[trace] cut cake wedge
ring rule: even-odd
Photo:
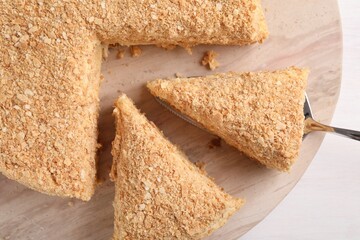
[[[176,147],[168,141],[158,129],[139,112],[130,99],[123,95],[117,100],[114,112],[116,119],[116,135],[113,145],[112,153],[114,158],[111,175],[115,183],[115,195],[114,206],[115,210],[114,239],[199,239],[207,236],[226,223],[227,219],[237,211],[245,202],[241,199],[235,198],[224,192],[200,170],[188,160],[186,156]]]
[[[303,134],[304,119],[303,110],[305,95],[305,89],[308,76],[308,70],[291,67],[284,70],[243,73],[225,73],[202,77],[169,79],[161,79],[149,82],[147,86],[151,93],[176,109],[199,123],[211,132],[217,135],[231,145],[268,167],[287,172],[298,157]]]

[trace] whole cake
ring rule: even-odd
[[[94,192],[96,181],[97,124],[99,102],[98,95],[103,44],[119,43],[123,45],[146,44],[155,44],[163,46],[176,45],[188,47],[198,44],[223,44],[244,45],[263,41],[268,35],[260,0],[201,1],[193,0],[167,0],[159,1],[147,0],[139,1],[135,0],[69,1],[44,0],[10,1],[0,3],[0,172],[9,178],[17,181],[33,189],[49,194],[89,200]]]

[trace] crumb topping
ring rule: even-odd
[[[267,35],[263,13],[258,0],[239,0],[222,3],[221,9],[211,0],[200,1],[194,0],[186,1],[178,0],[154,1],[107,0],[91,1],[31,0],[27,1],[2,1],[0,10],[0,171],[8,177],[39,191],[50,194],[90,200],[95,188],[97,136],[98,94],[102,56],[106,57],[108,44],[117,43],[124,45],[157,44],[166,46],[179,45],[186,47],[198,44],[232,44],[241,45],[264,41]]]
[[[287,69],[271,72],[239,73],[225,73],[204,77],[192,78],[162,79],[151,82],[147,85],[152,94],[162,99],[183,113],[189,116],[223,139],[229,144],[236,147],[250,157],[259,161],[268,167],[287,172],[298,156],[303,135],[304,119],[303,111],[305,90],[308,74],[307,70],[292,67]]]
[[[118,99],[114,113],[116,120],[116,135],[113,145],[112,153],[114,158],[112,170],[112,176],[115,182],[115,199],[114,203],[115,213],[115,226],[114,239],[200,239],[211,234],[215,230],[223,225],[231,215],[243,205],[244,201],[233,197],[224,192],[211,180],[204,174],[204,170],[197,167],[188,160],[183,153],[168,141],[158,129],[141,114],[127,97],[123,95]]]

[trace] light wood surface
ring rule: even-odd
[[[247,203],[244,208],[229,221],[227,225],[212,235],[209,239],[235,239],[245,233],[260,221],[283,199],[298,181],[311,161],[322,141],[323,134],[312,134],[304,140],[300,158],[289,175],[266,169],[251,161],[237,151],[222,142],[221,147],[210,149],[208,144],[215,137],[200,130],[177,118],[158,105],[144,87],[144,82],[160,77],[170,77],[177,73],[186,76],[202,75],[211,73],[198,64],[204,51],[212,49],[220,54],[218,59],[222,66],[216,71],[247,71],[282,68],[290,65],[305,66],[311,69],[308,92],[316,118],[327,124],[332,116],[339,92],[341,71],[341,34],[338,10],[335,0],[298,1],[294,0],[283,2],[272,0],[263,1],[271,36],[264,44],[244,47],[201,46],[193,49],[193,55],[189,55],[182,49],[167,51],[149,46],[143,48],[143,55],[138,58],[126,57],[120,60],[115,59],[116,51],[112,51],[103,66],[104,81],[102,86],[101,95],[100,142],[104,145],[100,157],[100,177],[103,181],[92,200],[88,203],[75,200],[61,199],[37,193],[0,176],[0,238],[17,239],[110,239],[113,226],[113,184],[107,180],[111,161],[109,153],[113,136],[112,104],[120,92],[126,92],[147,115],[173,142],[181,147],[192,161],[201,161],[206,163],[206,169],[211,177],[228,192],[239,197],[246,197]]]
[[[360,235],[360,147],[360,142],[354,141],[334,135],[327,134],[323,143],[312,163],[297,185],[278,207],[263,221],[241,238],[243,240],[324,240],[332,239],[353,240],[358,240]],[[343,31],[344,51],[343,60],[343,73],[340,96],[331,125],[360,130],[360,83],[359,79],[360,73],[360,25],[360,1],[350,1],[340,0],[339,4]]]

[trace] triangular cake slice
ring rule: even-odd
[[[303,134],[304,118],[303,111],[305,90],[308,74],[308,70],[291,67],[285,70],[242,73],[224,73],[204,77],[168,79],[155,80],[147,85],[152,94],[166,102],[179,111],[198,122],[211,132],[219,136],[231,145],[270,168],[274,168],[283,171],[288,171],[298,156]]]
[[[115,210],[114,239],[199,239],[208,235],[226,223],[227,219],[243,205],[243,200],[235,198],[224,192],[200,170],[190,162],[184,154],[168,141],[152,122],[150,122],[139,112],[130,99],[123,95],[117,100],[114,112],[116,119],[116,135],[113,145],[112,153],[114,159],[111,176],[115,182],[115,195],[114,206]]]

